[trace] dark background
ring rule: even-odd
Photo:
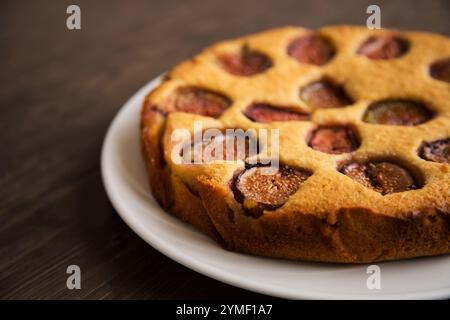
[[[123,103],[141,86],[178,62],[191,56],[213,42],[270,28],[293,24],[312,28],[332,24],[365,24],[367,16],[365,10],[369,4],[381,5],[382,27],[421,30],[450,34],[450,1],[348,1],[296,0],[276,1],[260,0],[128,1],[11,1],[0,1],[0,293],[0,297],[9,299],[136,298],[164,299],[169,298],[259,298],[263,296],[220,283],[196,273],[170,260],[149,246],[128,228],[116,213],[106,196],[101,180],[99,161],[102,142],[109,123]],[[82,31],[69,31],[66,27],[66,8],[70,3],[81,6]],[[71,264],[80,265],[82,272],[82,289],[69,291],[66,287],[66,267]]]

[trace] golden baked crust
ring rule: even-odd
[[[388,30],[373,30],[352,26],[333,26],[315,30],[333,44],[336,53],[329,62],[323,65],[301,63],[287,54],[287,47],[292,40],[311,31],[296,27],[281,28],[213,45],[192,59],[178,65],[168,73],[162,83],[145,98],[141,118],[143,152],[148,171],[152,192],[160,204],[174,215],[192,224],[230,250],[265,256],[293,259],[336,262],[369,262],[450,253],[450,164],[423,160],[416,152],[423,142],[450,137],[450,83],[430,78],[428,68],[433,62],[450,57],[450,39],[439,35],[417,32],[403,32]],[[307,169],[313,173],[288,200],[284,205],[257,218],[246,215],[230,189],[230,183],[236,171],[244,167],[244,161],[195,165],[187,164],[177,165],[171,161],[172,142],[170,138],[173,131],[181,127],[193,131],[193,123],[201,119],[204,128],[280,128],[280,160],[284,165]],[[403,165],[412,171],[422,183],[419,189],[382,195],[339,172],[339,164],[350,160],[363,161],[370,159],[388,159]],[[152,106],[163,104],[178,87],[198,87],[225,94],[232,103],[218,119],[184,112],[161,113],[152,110]],[[384,99],[412,99],[425,103],[436,114],[431,120],[415,126],[396,126],[366,123],[361,119],[370,104]],[[340,124],[356,128],[361,144],[354,152],[340,154],[329,154],[313,150],[306,142],[308,134],[319,125]],[[320,79],[330,79],[344,88],[354,101],[349,107],[325,109],[312,108],[299,98],[299,88]],[[238,76],[225,71],[216,60],[221,53],[240,51],[244,45],[265,54],[271,59],[272,66],[263,72],[250,76]],[[363,41],[374,35],[388,34],[399,34],[409,45],[407,52],[399,58],[384,60],[372,60],[355,53]],[[254,101],[292,107],[311,114],[311,121],[295,121],[260,123],[252,121],[242,113]]]

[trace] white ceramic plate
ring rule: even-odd
[[[139,136],[139,116],[142,100],[146,93],[159,84],[161,78],[156,78],[141,89],[123,106],[110,126],[104,142],[101,161],[103,181],[108,195],[117,211],[126,223],[141,237],[155,248],[172,259],[204,275],[235,286],[274,296],[297,299],[430,299],[450,297],[450,256],[444,256],[378,264],[381,271],[381,290],[368,290],[366,282],[370,274],[366,273],[368,265],[354,265],[296,262],[258,257],[225,251],[209,238],[163,211],[151,196],[144,165],[141,155]]]

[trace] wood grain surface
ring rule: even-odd
[[[155,299],[260,298],[264,296],[220,283],[192,271],[170,260],[149,246],[127,227],[110,204],[101,181],[99,160],[102,142],[109,123],[123,103],[140,87],[181,60],[188,58],[215,41],[288,24],[300,25],[312,28],[332,24],[365,24],[367,5],[377,3],[382,7],[382,26],[437,32],[450,35],[450,4],[449,0],[433,1],[347,1],[299,0],[271,1],[265,0],[119,1],[8,1],[0,0],[0,255],[0,299]],[[69,4],[79,4],[82,14],[82,31],[69,31],[66,27],[66,9]],[[66,289],[66,267],[71,264],[80,265],[82,272],[82,290]]]

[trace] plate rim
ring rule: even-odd
[[[420,290],[412,292],[408,291],[400,295],[397,293],[379,294],[375,295],[370,293],[357,293],[359,294],[339,292],[339,296],[336,296],[336,292],[332,292],[313,290],[308,290],[308,293],[288,288],[281,288],[272,284],[266,285],[262,282],[252,281],[223,270],[219,268],[199,262],[182,252],[178,251],[159,240],[157,236],[153,236],[145,232],[136,219],[133,214],[127,213],[127,209],[119,199],[120,197],[116,191],[109,172],[108,171],[108,154],[114,141],[113,138],[114,129],[121,120],[126,110],[133,107],[133,102],[142,97],[161,82],[165,72],[149,81],[127,99],[117,112],[109,125],[102,144],[100,159],[102,180],[106,193],[114,208],[125,223],[141,238],[155,249],[169,258],[194,271],[221,282],[251,291],[271,296],[292,299],[353,299],[357,300],[366,299],[444,299],[450,297],[450,287],[442,289],[420,291]],[[263,256],[258,258],[265,259]],[[150,193],[149,196],[153,197]]]

